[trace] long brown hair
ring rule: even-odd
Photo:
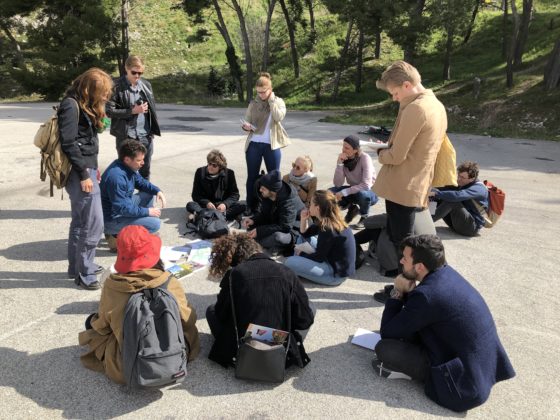
[[[338,232],[340,232],[345,229],[347,225],[342,217],[335,195],[331,191],[325,190],[317,190],[314,194],[312,200],[314,205],[318,206],[320,216],[317,224],[322,231],[331,230]]]
[[[253,239],[249,237],[247,233],[240,233],[238,234],[231,234],[223,236],[215,240],[211,252],[211,264],[209,269],[209,273],[214,276],[222,276],[229,268],[237,265],[248,259],[254,254],[262,251],[260,245]]]
[[[89,69],[77,77],[65,94],[75,97],[81,109],[88,115],[92,122],[93,126],[99,128],[103,127],[102,119],[105,115],[105,104],[111,94],[113,83],[111,77],[103,70],[94,67]]]

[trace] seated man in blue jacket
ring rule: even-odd
[[[477,162],[465,161],[458,166],[457,171],[457,179],[458,187],[447,187],[440,189],[432,189],[428,196],[435,198],[437,205],[436,211],[433,217],[434,222],[442,218],[450,228],[460,235],[467,236],[475,236],[484,225],[484,216],[479,209],[488,209],[488,191],[486,186],[482,182],[478,180],[479,168]]]
[[[159,231],[161,210],[153,206],[154,196],[160,201],[161,208],[165,207],[166,200],[161,190],[141,176],[139,172],[143,165],[146,152],[146,147],[136,140],[125,140],[119,150],[119,158],[111,163],[102,176],[100,184],[105,233],[110,250],[116,250],[116,242],[115,238],[122,228],[129,225],[142,225],[151,233]]]
[[[385,378],[408,378],[423,382],[426,395],[440,405],[455,411],[464,411],[483,404],[487,399],[494,383],[514,377],[515,372],[499,339],[493,318],[483,298],[473,286],[456,271],[446,263],[444,247],[440,239],[434,235],[419,235],[405,238],[402,243],[402,274],[396,277],[390,297],[386,302],[381,322],[381,339],[375,347],[376,357],[373,361],[374,371]]]

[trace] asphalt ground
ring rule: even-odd
[[[460,238],[439,221],[436,226],[445,243],[448,261],[481,292],[493,313],[500,336],[518,375],[512,380],[496,384],[487,403],[466,413],[454,413],[435,404],[426,397],[420,384],[404,380],[387,380],[373,375],[370,351],[349,344],[356,328],[378,329],[383,308],[371,295],[389,281],[378,273],[376,261],[370,258],[351,280],[333,288],[304,283],[319,312],[305,343],[312,362],[304,369],[291,368],[282,385],[268,385],[235,380],[232,369],[226,370],[206,359],[212,340],[205,316],[205,308],[215,300],[219,284],[207,278],[206,269],[182,280],[188,299],[197,310],[202,347],[201,356],[189,366],[189,376],[184,383],[161,390],[130,393],[104,376],[80,366],[78,335],[88,314],[95,311],[101,292],[80,290],[66,276],[66,240],[70,217],[70,203],[66,194],[49,197],[47,184],[39,181],[39,151],[31,144],[38,125],[52,113],[51,104],[0,104],[0,398],[1,402],[0,418],[115,418],[412,418],[463,417],[487,419],[560,418],[560,363],[558,358],[560,309],[558,265],[560,222],[560,143],[450,134],[460,162],[468,159],[480,162],[482,179],[489,179],[507,192],[506,211],[498,225],[474,238]],[[195,168],[204,165],[207,151],[217,147],[226,155],[230,167],[235,170],[243,199],[245,174],[244,137],[238,123],[245,110],[161,104],[158,111],[165,135],[156,139],[152,181],[164,190],[169,206],[163,210],[161,234],[165,245],[184,244],[185,203],[189,200]],[[283,150],[282,173],[287,172],[296,156],[307,154],[313,158],[320,188],[330,186],[342,137],[364,129],[358,126],[346,126],[319,122],[323,112],[289,112],[284,123],[294,143]],[[107,132],[101,135],[100,167],[105,169],[116,156],[114,140]],[[97,253],[97,262],[108,267],[115,259],[102,241]],[[385,212],[382,201],[372,208],[371,214]]]

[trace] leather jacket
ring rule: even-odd
[[[118,140],[127,138],[128,127],[136,123],[136,115],[132,114],[132,109],[134,105],[131,101],[131,95],[129,89],[130,84],[125,75],[114,80],[114,87],[112,97],[106,104],[106,114],[111,120],[111,125],[110,134],[116,137]],[[149,136],[153,138],[153,135],[161,136],[160,130],[157,117],[155,100],[152,88],[150,83],[144,79],[140,79],[141,90],[149,105],[149,110],[146,118],[149,118],[150,124],[150,131]]]

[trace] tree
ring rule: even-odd
[[[338,97],[339,91],[339,87],[341,76],[346,64],[348,51],[349,50],[351,34],[352,33],[353,23],[354,23],[351,18],[348,22],[347,32],[343,48],[340,54],[339,64],[335,75],[334,88],[332,98],[335,101]]]
[[[276,2],[276,0],[268,0],[267,14],[267,20],[266,18],[264,37],[263,55],[261,69],[263,71],[267,71],[268,66],[269,50],[270,28],[273,13]]]
[[[240,28],[242,38],[244,47],[246,68],[246,97],[248,101],[251,101],[253,97],[253,68],[251,51],[249,39],[247,31],[247,27],[245,21],[245,17],[243,12],[237,0],[231,0],[234,9],[238,17]]]
[[[520,21],[519,31],[515,40],[515,47],[513,61],[513,65],[516,69],[522,64],[522,59],[525,48],[525,46],[528,36],[530,23],[531,23],[533,15],[533,0],[523,0],[523,14]]]
[[[513,87],[514,82],[513,77],[513,67],[514,56],[516,48],[516,41],[519,35],[520,21],[519,15],[517,9],[515,0],[511,0],[511,9],[513,22],[509,46],[507,54],[506,65],[506,86],[509,88]]]
[[[544,84],[546,90],[551,90],[560,87],[560,37],[556,43],[551,53],[547,63],[545,67],[544,76]]]
[[[481,1],[482,0],[474,0],[474,7],[471,15],[471,19],[468,26],[463,39],[463,44],[466,44],[469,40],[472,33],[478,12],[480,7]]]
[[[41,1],[39,0],[0,0],[0,28],[4,33],[8,39],[13,49],[13,57],[12,66],[22,69],[24,68],[24,57],[21,45],[12,33],[14,28],[16,25],[14,18],[17,16],[26,16],[40,5]]]
[[[388,32],[388,34],[394,42],[401,46],[404,52],[403,59],[410,63],[414,63],[417,55],[419,46],[431,35],[431,23],[428,17],[423,13],[425,12],[426,0],[396,0],[393,2],[394,8],[394,12]]]
[[[294,71],[295,78],[299,78],[300,71],[299,66],[298,54],[296,45],[295,34],[295,21],[290,16],[290,14],[286,5],[285,0],[278,0],[285,18],[287,28],[290,42],[290,47],[292,59],[292,63]]]

